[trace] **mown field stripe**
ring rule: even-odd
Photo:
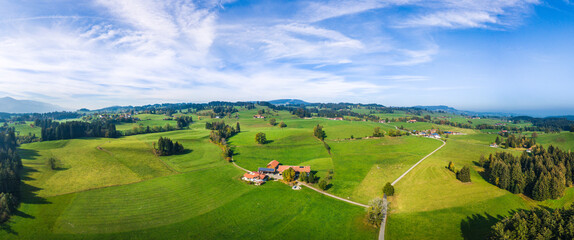
[[[442,142],[443,144],[432,152],[427,155],[420,160],[416,163],[404,173],[400,176],[393,182],[390,184],[393,185],[393,186],[405,176],[413,169],[419,164],[427,158],[431,156],[433,154],[439,150],[444,146],[445,146],[446,142],[437,139],[437,140]]]

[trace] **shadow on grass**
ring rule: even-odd
[[[43,189],[28,184],[23,181],[30,181],[35,180],[29,176],[30,174],[38,171],[36,169],[28,167],[23,167],[21,175],[21,179],[23,180],[20,184],[20,190],[17,194],[21,204],[52,204],[47,199],[38,196],[37,192]],[[0,225],[0,230],[9,234],[18,236],[19,234],[12,227],[12,221],[8,221]],[[17,217],[29,219],[35,219],[35,216],[29,214],[19,210],[15,210],[17,211],[11,217]]]
[[[29,160],[37,160],[40,155],[37,150],[28,149],[24,149],[20,148],[18,150],[18,154],[20,155],[22,159]]]
[[[493,216],[485,212],[484,214],[474,214],[462,220],[460,225],[462,234],[462,237],[466,240],[479,240],[487,239],[489,235],[492,226],[504,218],[502,215]]]

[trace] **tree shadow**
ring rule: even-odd
[[[193,152],[195,150],[189,149],[184,149],[183,151],[177,154],[173,154],[176,155],[183,155],[188,154]]]
[[[263,143],[265,144],[269,144],[274,142],[274,140],[267,140]]]
[[[39,156],[42,156],[39,153],[39,151],[30,149],[25,149],[19,148],[18,151],[18,153],[22,159],[31,160],[37,160]]]
[[[326,185],[325,191],[326,191],[333,187],[333,185],[334,184],[330,183]]]
[[[43,189],[28,184],[23,181],[20,184],[20,191],[14,194],[20,199],[20,204],[52,204],[47,199],[38,196],[37,192]],[[0,231],[3,231],[9,234],[18,236],[19,234],[12,227],[12,221],[8,221],[0,225]],[[31,181],[35,179],[30,177],[31,173],[37,172],[37,170],[29,167],[23,167],[21,174],[21,179],[27,181]],[[11,217],[19,217],[29,219],[35,219],[35,216],[26,213],[18,209]]]
[[[502,215],[493,216],[485,212],[484,214],[474,214],[462,220],[460,225],[462,236],[466,240],[478,240],[487,239],[490,233],[490,230],[492,226],[504,218]]]
[[[0,231],[2,231],[12,235],[18,236],[19,234],[15,231],[12,229],[11,225],[11,221],[9,220],[10,221],[0,224]]]

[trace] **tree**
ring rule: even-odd
[[[383,193],[387,196],[393,196],[394,194],[394,186],[389,182],[387,182],[385,186],[383,188]]]
[[[376,127],[374,128],[373,137],[384,137],[384,133],[380,131],[380,127]]]
[[[284,128],[288,126],[282,121],[279,123],[279,127],[282,128]]]
[[[326,190],[327,186],[327,181],[323,179],[319,181],[318,186],[321,190]]]
[[[314,183],[316,182],[316,178],[314,172],[310,172],[308,177],[307,179],[307,183]]]
[[[308,184],[308,177],[307,173],[303,172],[301,174],[300,172],[299,180],[302,182],[307,182]]]
[[[295,170],[289,167],[290,168],[288,168],[282,172],[283,179],[287,182],[290,182],[294,180],[296,172],[295,171]]]
[[[277,125],[277,120],[275,118],[271,118],[269,121],[269,124],[273,126]]]
[[[256,142],[260,144],[264,144],[267,143],[266,134],[262,132],[260,132],[256,134],[255,138]]]
[[[466,166],[464,166],[461,170],[456,173],[456,178],[462,182],[471,182],[470,171],[470,169]]]
[[[321,140],[322,141],[327,137],[325,131],[324,131],[322,126],[318,124],[314,129],[314,136]]]
[[[242,131],[240,129],[240,124],[238,121],[236,124],[236,131],[238,132]]]
[[[386,200],[379,198],[375,198],[369,202],[369,206],[367,209],[367,221],[372,225],[378,228],[381,224],[384,218],[387,211],[387,206],[388,204]]]
[[[501,140],[500,140],[499,136],[497,136],[495,142],[498,146],[499,145],[501,144]]]
[[[452,161],[450,162],[449,163],[447,167],[451,172],[456,172],[455,166],[453,162]]]

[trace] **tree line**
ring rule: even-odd
[[[42,141],[58,140],[63,139],[72,139],[86,137],[103,137],[110,138],[119,137],[120,133],[116,129],[115,124],[104,121],[83,122],[81,121],[57,122],[50,119],[36,119],[35,125],[41,127],[41,137]]]
[[[574,166],[574,153],[565,152],[558,148],[551,146],[546,150],[543,146],[538,145],[533,147],[531,153],[524,152],[518,157],[506,152],[500,152],[490,155],[486,160],[482,155],[478,163],[484,167],[486,179],[491,183],[501,188],[516,194],[523,193],[535,200],[542,201],[548,199],[556,199],[562,197],[566,187],[572,185]]]
[[[218,145],[222,148],[222,155],[227,161],[231,161],[233,155],[233,151],[232,147],[228,144],[227,140],[231,137],[240,132],[240,125],[238,121],[235,128],[228,125],[223,121],[219,122],[206,122],[206,129],[212,130],[210,134],[210,140],[214,143]]]
[[[19,198],[20,180],[20,172],[22,168],[22,162],[20,157],[17,152],[17,139],[15,135],[14,128],[10,128],[0,133],[0,223],[7,221],[12,214],[16,211],[19,203],[18,198]]]
[[[572,206],[565,208],[552,210],[552,211],[542,208],[538,208],[533,210],[527,211],[522,210],[513,214],[514,215],[504,218],[493,226],[492,226],[489,239],[496,240],[542,239],[546,240],[574,239],[574,210]]]

